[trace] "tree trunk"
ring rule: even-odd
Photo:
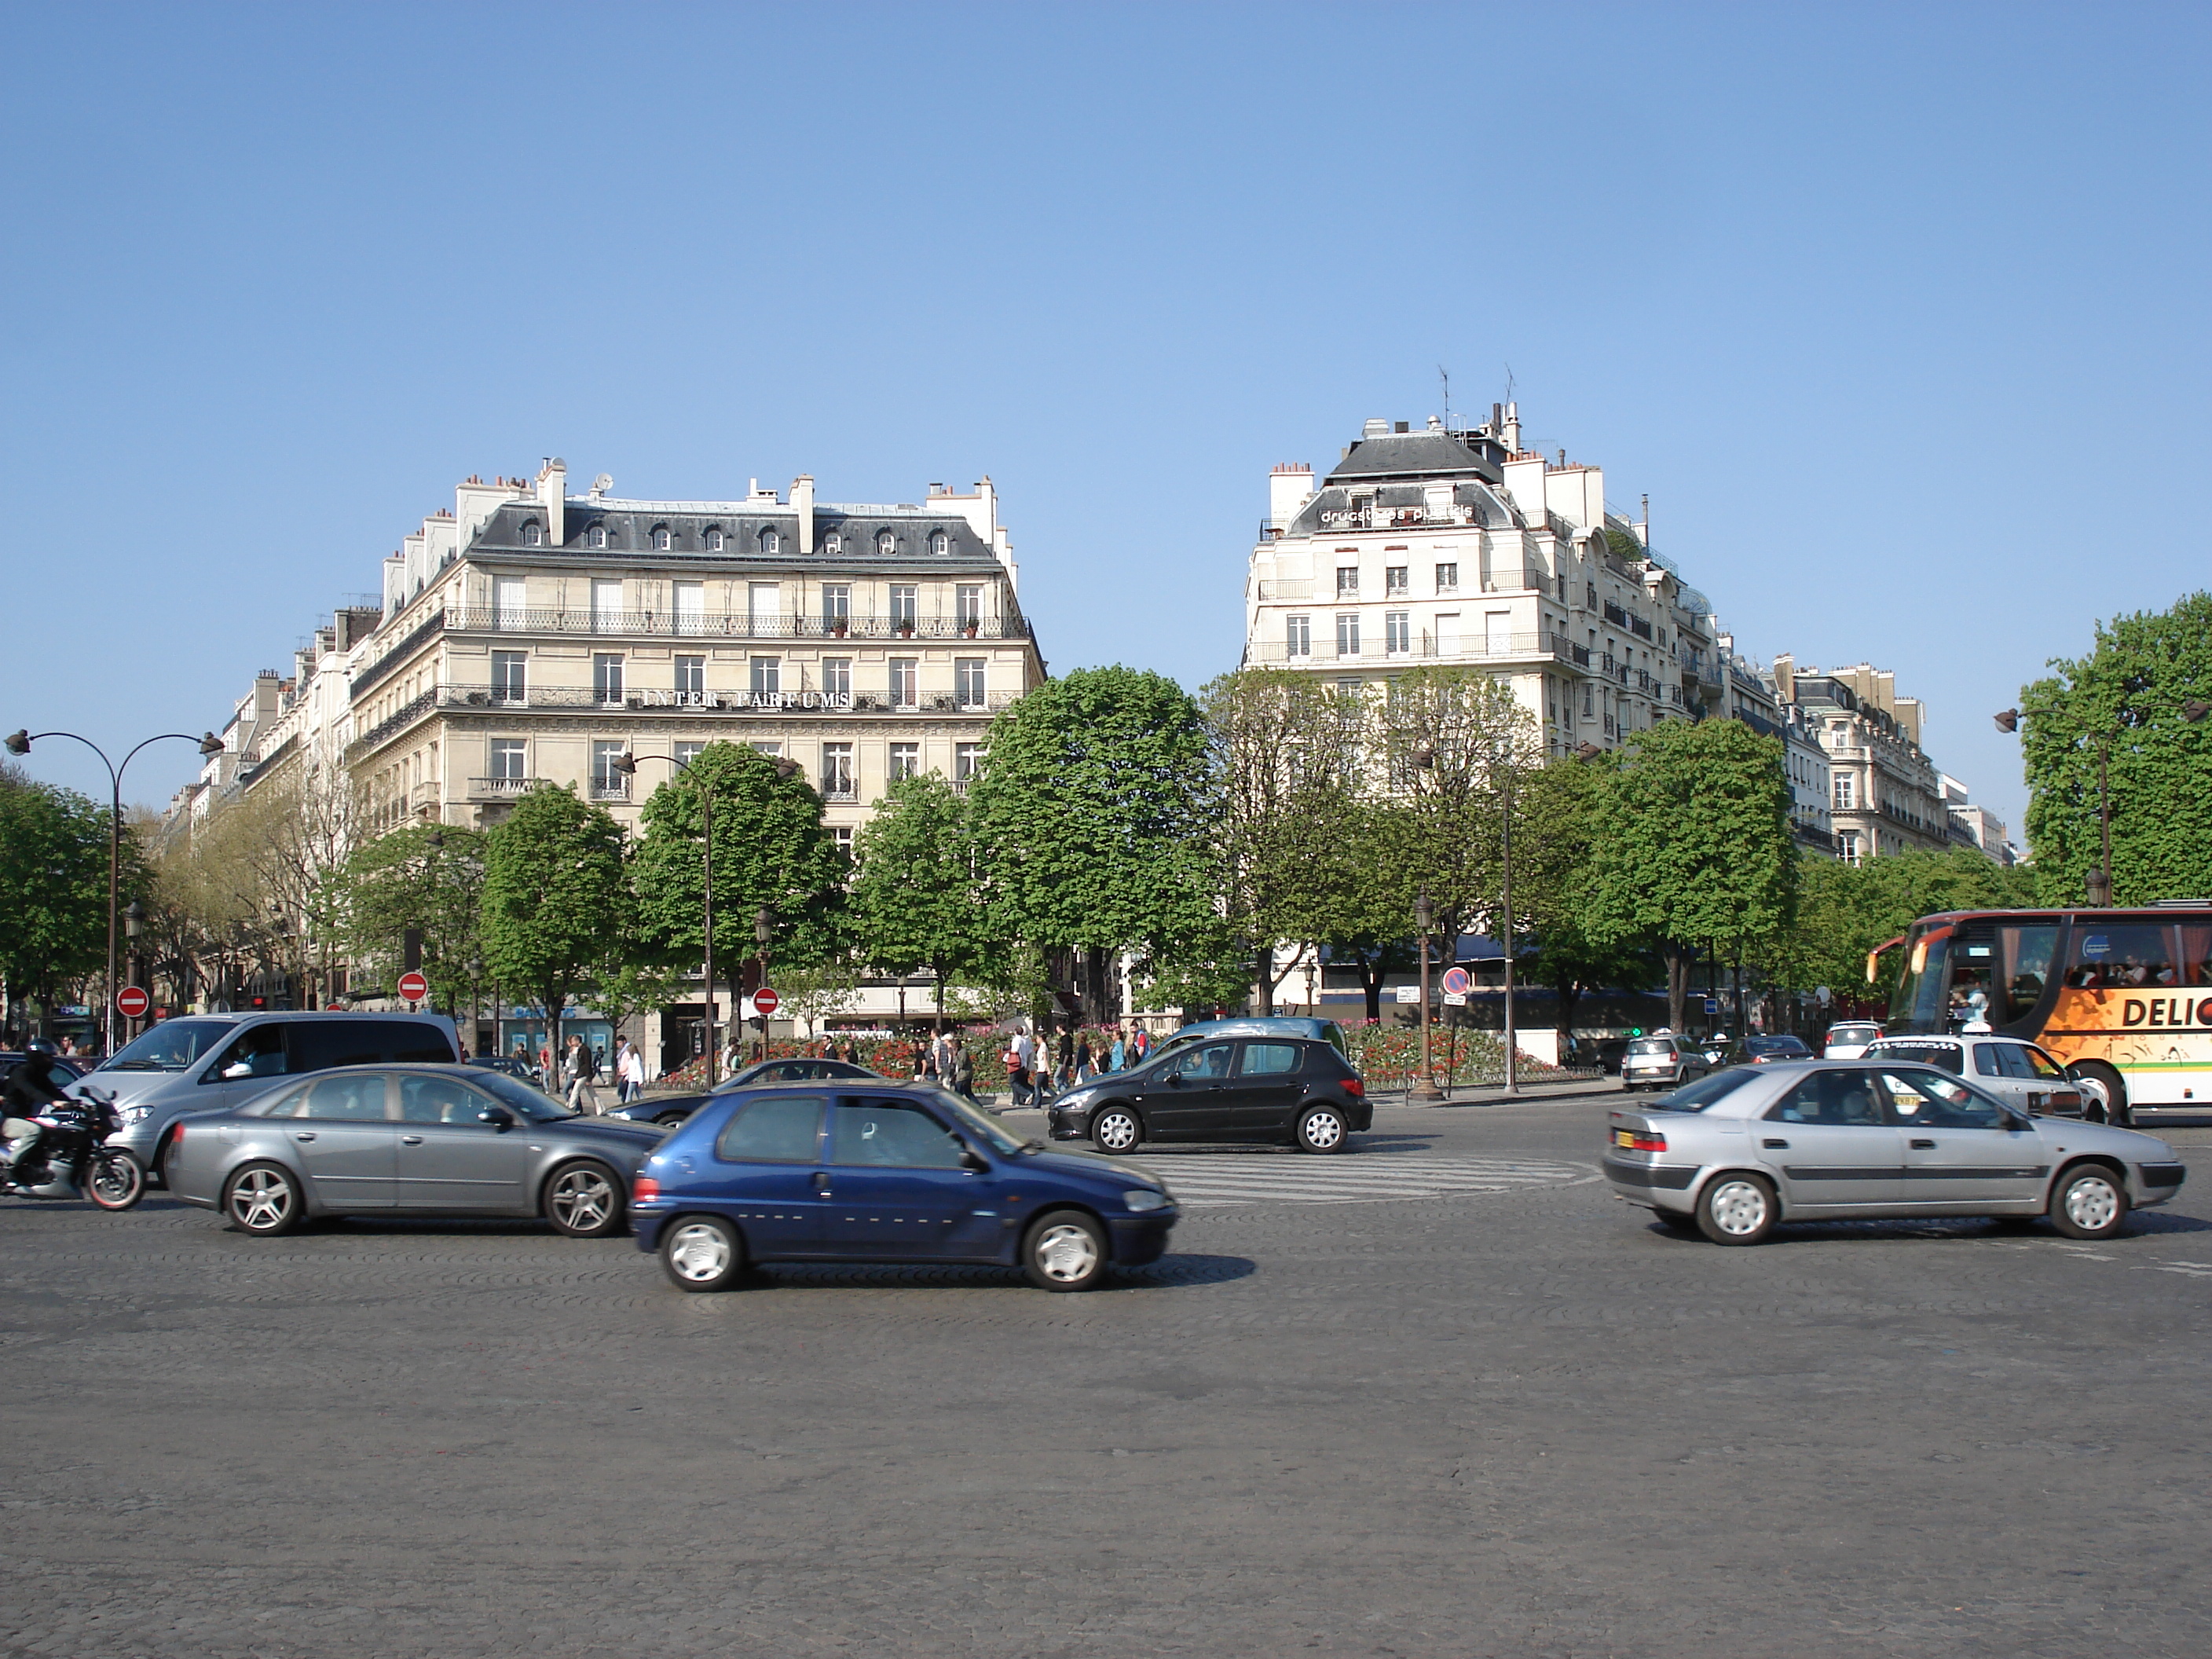
[[[1276,981],[1273,972],[1273,945],[1262,945],[1256,948],[1254,966],[1255,970],[1254,977],[1258,994],[1259,1012],[1261,1017],[1273,1017],[1274,1011],[1273,994]]]
[[[1580,995],[1579,982],[1570,975],[1553,981],[1553,986],[1559,1003],[1560,1024],[1560,1051],[1563,1056],[1573,1036],[1575,1008]]]
[[[945,1029],[945,969],[940,964],[933,964],[933,971],[936,980],[934,1028],[937,1034],[941,1036]]]
[[[1694,946],[1668,940],[1662,947],[1667,970],[1669,1030],[1678,1032],[1683,1031],[1690,978],[1696,954]]]

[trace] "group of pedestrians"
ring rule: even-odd
[[[971,1101],[975,1101],[974,1060],[967,1047],[956,1032],[942,1031],[926,1040],[917,1036],[911,1045],[909,1058],[913,1076],[918,1080],[932,1081]]]
[[[1016,1030],[1002,1059],[1008,1071],[1011,1105],[1042,1107],[1051,1096],[1103,1074],[1121,1071],[1142,1061],[1152,1046],[1149,1034],[1139,1026],[1127,1033],[1119,1026],[1108,1027],[1095,1047],[1090,1033],[1063,1029],[1054,1042],[1041,1042],[1025,1030]]]

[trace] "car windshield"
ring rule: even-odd
[[[1673,1112],[1692,1113],[1701,1112],[1758,1077],[1758,1073],[1751,1069],[1731,1069],[1717,1073],[1663,1096],[1653,1103],[1652,1109]]]
[[[530,1085],[503,1073],[489,1071],[471,1079],[488,1091],[527,1121],[554,1121],[580,1115]]]
[[[183,1071],[237,1031],[235,1022],[190,1018],[170,1020],[157,1025],[123,1048],[98,1070],[113,1070],[174,1072]]]
[[[1879,1035],[1879,1027],[1870,1024],[1839,1024],[1831,1028],[1829,1036],[1831,1040],[1849,1041],[1869,1041]]]
[[[1808,1055],[1809,1052],[1800,1040],[1792,1036],[1748,1039],[1746,1046],[1750,1052],[1768,1054]]]
[[[941,1089],[933,1089],[929,1091],[934,1103],[950,1112],[962,1128],[970,1131],[1002,1155],[1010,1155],[1036,1143],[1011,1134],[995,1121],[954,1094]]]
[[[1670,1039],[1656,1038],[1645,1038],[1631,1042],[1626,1052],[1632,1055],[1672,1054],[1674,1044]]]

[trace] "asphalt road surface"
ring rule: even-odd
[[[624,1240],[581,1243],[522,1224],[366,1223],[258,1242],[157,1196],[128,1215],[0,1200],[1,1653],[127,1656],[978,1655],[1938,1655],[2212,1654],[2203,1410],[2212,1346],[2212,1129],[2169,1131],[2193,1165],[2181,1200],[2102,1248],[1977,1223],[1813,1226],[1740,1250],[1662,1235],[1596,1181],[1605,1100],[1386,1111],[1346,1158],[1214,1149],[1145,1155],[1190,1202],[1169,1258],[1098,1294],[1054,1297],[986,1270],[778,1270],[727,1296],[681,1296]]]

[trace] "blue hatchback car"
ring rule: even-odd
[[[1148,1264],[1160,1257],[1180,1210],[1163,1182],[1135,1166],[1089,1154],[1056,1152],[1016,1135],[959,1097],[931,1085],[839,1079],[716,1096],[657,1147],[632,1182],[631,1221],[640,1249],[658,1252],[672,1283],[690,1292],[726,1289],[753,1262],[957,1263],[1018,1266],[1038,1287],[1063,1292],[1095,1287],[1112,1267]]]

